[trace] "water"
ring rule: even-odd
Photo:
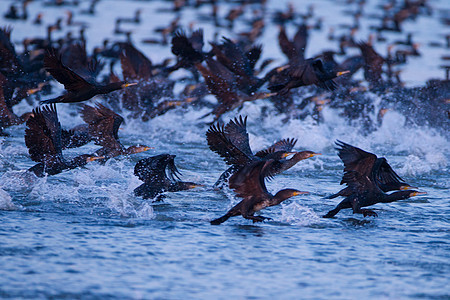
[[[364,134],[361,124],[350,125],[331,108],[324,108],[322,122],[318,124],[312,119],[284,121],[285,115],[275,116],[273,107],[263,101],[246,104],[240,114],[249,115],[248,129],[252,148],[256,151],[281,138],[293,137],[299,139],[296,149],[320,152],[324,155],[303,161],[266,184],[271,192],[288,187],[311,192],[264,211],[273,221],[255,225],[238,216],[219,226],[210,226],[209,221],[224,214],[237,201],[231,191],[216,192],[210,187],[226,167],[223,161],[207,147],[205,136],[207,126],[197,119],[209,109],[176,110],[145,123],[128,119],[119,134],[124,145],[142,143],[156,148],[145,153],[113,159],[103,166],[95,163],[48,178],[37,178],[23,171],[34,164],[29,158],[23,139],[24,125],[8,129],[9,137],[2,137],[0,147],[0,298],[103,298],[136,299],[161,298],[167,299],[230,298],[322,299],[333,298],[406,298],[449,299],[450,209],[448,193],[450,179],[448,166],[450,145],[448,133],[437,128],[410,126],[405,117],[396,111],[389,111],[376,131]],[[333,219],[321,219],[323,215],[340,201],[322,198],[338,191],[343,167],[332,146],[336,138],[384,157],[405,181],[429,194],[393,203],[374,206],[379,218],[364,218],[347,210],[342,211]],[[163,203],[154,204],[133,196],[133,189],[141,183],[133,174],[133,168],[138,159],[162,153],[177,154],[175,162],[183,174],[183,180],[201,183],[204,187],[189,191],[168,194]],[[97,22],[87,32],[91,44],[101,43],[96,34],[109,35],[115,15],[132,15],[135,8],[142,7],[160,23],[166,24],[168,15],[154,13],[153,8],[169,6],[168,2],[114,1],[113,13],[101,13],[106,1],[101,1],[98,8],[103,21],[77,15],[82,21]],[[63,128],[68,128],[81,123],[81,117],[74,117],[76,106],[62,104],[57,107]],[[26,23],[14,22],[13,40],[43,32]],[[141,46],[144,52],[158,62],[169,55],[167,48]],[[91,144],[63,153],[68,157],[92,152],[98,147]],[[149,37],[151,20],[146,19],[143,25],[134,27],[138,37]],[[442,76],[431,61],[421,84],[428,78]],[[61,9],[47,8],[48,23],[63,13]],[[269,55],[280,52],[266,38],[262,40]],[[41,2],[30,3],[30,12],[42,11]],[[187,10],[182,19],[187,23],[194,12]],[[416,75],[413,62],[404,72]],[[16,111],[31,109],[25,102]],[[423,17],[418,22],[433,23],[432,19]],[[439,7],[444,2],[432,2]],[[264,106],[270,113],[262,113]]]

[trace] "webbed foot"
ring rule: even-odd
[[[367,209],[361,209],[361,211],[364,217],[368,216],[377,217],[378,217],[377,213],[375,211]]]
[[[273,219],[269,217],[259,216],[255,216],[252,218],[253,222],[254,223],[259,222],[263,222],[265,220],[273,220]]]

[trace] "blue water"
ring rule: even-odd
[[[307,149],[324,154],[304,161],[266,184],[271,192],[288,187],[310,192],[262,212],[274,220],[256,225],[238,216],[219,226],[210,226],[209,221],[224,214],[237,200],[229,189],[219,193],[210,188],[227,165],[208,149],[204,135],[208,127],[198,120],[208,109],[179,109],[145,123],[128,118],[119,134],[124,145],[143,143],[156,149],[130,157],[119,157],[102,166],[95,163],[51,177],[38,179],[24,171],[34,164],[29,158],[23,139],[24,125],[8,129],[9,137],[0,137],[0,298],[39,298],[196,299],[215,298],[330,299],[400,299],[405,298],[450,299],[450,262],[449,135],[438,128],[409,126],[406,117],[395,111],[388,111],[378,129],[365,135],[360,124],[349,125],[335,110],[324,107],[322,123],[318,124],[311,119],[284,121],[285,117],[262,113],[263,109],[274,110],[267,102],[247,103],[240,113],[249,116],[248,127],[252,149],[259,150],[282,138],[293,137],[299,139],[296,150]],[[340,199],[327,200],[322,198],[338,191],[343,167],[333,147],[336,138],[385,157],[404,180],[429,194],[389,204],[379,204],[373,207],[380,217],[375,218],[353,215],[350,210],[341,211],[334,219],[321,219],[322,215],[335,206]],[[201,183],[204,187],[188,191],[168,194],[164,202],[155,204],[135,197],[132,190],[142,183],[133,175],[133,166],[139,159],[162,153],[177,154],[175,162],[183,174],[182,179]],[[112,34],[112,21],[116,15],[132,15],[136,7],[144,7],[145,13],[154,16],[156,25],[169,23],[170,15],[154,12],[152,8],[169,6],[167,2],[111,1],[115,6],[114,13],[105,13],[103,0],[99,5],[99,18],[78,17],[94,24],[86,31],[93,45],[102,41],[94,36],[100,32],[105,36]],[[82,122],[76,114],[77,105],[57,105],[62,127],[69,128]],[[14,22],[13,41],[43,31],[26,23]],[[143,51],[157,62],[170,55],[168,48],[141,46]],[[66,157],[92,152],[98,147],[90,145],[65,152]],[[431,61],[422,80],[443,75]],[[147,19],[144,25],[135,26],[137,36],[148,36],[152,31],[144,27],[152,21]],[[62,9],[47,8],[48,22],[64,14]],[[280,51],[269,43],[270,36],[262,40],[268,53]],[[39,1],[29,4],[32,13],[43,10]],[[418,81],[413,62],[408,72],[412,74],[410,84]],[[32,108],[23,102],[17,109],[25,111]],[[193,12],[188,11],[183,15],[187,23]],[[422,18],[418,22],[432,23],[431,18]]]

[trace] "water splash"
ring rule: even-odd
[[[307,226],[319,223],[321,219],[314,211],[295,202],[288,204],[282,204],[282,215],[280,221],[288,223],[294,225],[303,226]]]
[[[10,195],[7,192],[2,189],[0,189],[0,210],[17,210],[18,208],[17,206],[12,203],[12,199]]]

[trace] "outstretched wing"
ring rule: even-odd
[[[266,168],[274,161],[270,160],[268,161],[256,161],[243,167],[237,172],[229,178],[229,184],[230,188],[234,190],[237,196],[245,199],[250,198],[257,197],[260,195],[267,193],[267,189],[265,185],[264,179],[265,177],[263,173]]]
[[[385,158],[378,158],[375,164],[373,172],[373,176],[376,183],[380,186],[389,186],[398,185],[396,186],[406,185],[406,184],[402,178],[394,171]]]
[[[163,182],[166,176],[165,173],[165,168],[167,164],[166,161],[166,155],[165,154],[139,160],[134,169],[134,174],[141,180],[148,183],[158,183]]]
[[[26,122],[27,127],[25,131],[25,143],[28,149],[31,159],[36,162],[43,162],[57,158],[62,158],[61,139],[61,126],[59,122],[55,104],[38,108],[33,109],[33,114]]]
[[[70,92],[76,92],[81,89],[93,86],[80,76],[73,71],[67,67],[61,62],[61,58],[57,55],[56,50],[52,49],[47,52],[44,58],[44,68],[59,82],[64,85],[65,89]]]
[[[295,145],[297,141],[297,139],[291,138],[286,138],[288,139],[283,139],[275,143],[266,149],[258,151],[255,155],[261,158],[263,158],[268,155],[279,151],[287,152],[291,152]]]
[[[249,157],[253,157],[253,154],[249,144],[249,137],[248,133],[246,129],[247,116],[244,117],[240,116],[233,119],[235,120],[230,120],[228,124],[226,124],[224,132],[228,138],[232,143]]]
[[[232,165],[244,165],[251,161],[251,157],[250,157],[244,152],[240,148],[236,147],[228,137],[225,132],[224,125],[212,125],[208,130],[206,134],[208,144],[211,150],[215,152],[221,156],[225,160],[227,164]]]
[[[98,103],[97,103],[95,107],[84,105],[81,111],[82,118],[89,126],[89,131],[96,139],[98,144],[103,146],[107,146],[118,142],[118,130],[123,120],[121,116],[113,112],[113,111]]]
[[[335,148],[339,151],[338,155],[344,163],[344,170],[345,174],[341,182],[341,184],[348,182],[348,180],[346,177],[346,173],[353,171],[357,172],[362,176],[370,177],[375,163],[377,159],[377,156],[371,153],[365,151],[361,149],[350,145],[338,140],[336,144],[339,148]]]

